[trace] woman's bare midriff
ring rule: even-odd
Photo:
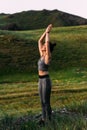
[[[48,75],[50,73],[47,71],[43,71],[39,70],[38,73],[40,76]]]

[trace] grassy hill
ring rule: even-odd
[[[24,11],[19,13],[11,14],[0,14],[0,29],[9,30],[25,30],[40,29],[45,27],[50,23],[52,23],[55,27],[64,26],[71,26],[80,25],[84,25],[86,24],[87,26],[87,19],[86,19],[70,14],[60,11],[56,10],[49,11],[51,10],[44,10],[46,9],[38,11],[33,10],[29,11]]]
[[[44,29],[33,30],[29,31],[5,31],[0,30],[0,130],[5,130],[9,129],[22,130],[22,129],[31,130],[29,129],[36,130],[65,130],[78,130],[76,129],[86,130],[87,126],[87,25],[85,26],[81,26],[59,27],[55,27],[52,29],[52,33],[50,33],[51,37],[51,41],[57,43],[57,45],[54,52],[53,52],[51,65],[50,70],[52,81],[52,86],[51,102],[53,113],[52,118],[52,122],[47,122],[46,126],[42,127],[38,126],[37,122],[40,117],[41,109],[40,100],[38,92],[38,83],[37,85],[38,76],[36,72],[37,70],[37,62],[39,55],[37,44],[38,39],[44,30]]]
[[[43,33],[44,29],[38,29],[40,30],[22,31],[15,31],[17,32],[11,31],[0,31],[0,73],[2,74],[20,72],[37,72],[37,63],[39,56],[38,48],[37,43],[38,39],[42,33]],[[87,67],[87,35],[86,37],[87,31],[87,26],[74,26],[70,27],[54,27],[53,29],[50,37],[52,42],[56,42],[57,44],[57,45],[54,52],[52,57],[53,57],[50,68],[51,71],[56,71],[60,69],[65,69],[71,67],[80,67],[84,68]]]

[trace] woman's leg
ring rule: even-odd
[[[49,78],[45,78],[43,81],[43,91],[42,89],[43,96],[43,100],[45,108],[45,110],[47,118],[51,120],[51,107],[50,102],[51,88],[51,82]]]
[[[47,117],[50,121],[51,119],[51,111],[52,113],[50,102],[51,90],[51,85],[52,87],[50,79],[48,77],[46,80],[46,99],[45,99],[46,101],[46,105]]]
[[[51,88],[51,82],[49,78],[42,78],[44,79],[39,79],[39,93],[41,102],[42,110],[42,117],[45,121],[46,117],[47,115],[47,118],[51,119],[51,107],[50,102]]]
[[[46,119],[46,115],[45,102],[45,97],[44,99],[45,94],[44,94],[46,89],[45,88],[43,79],[39,79],[39,92],[41,104],[42,110],[42,119],[45,120]]]

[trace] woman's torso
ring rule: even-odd
[[[48,70],[49,66],[49,65],[45,63],[45,61],[44,57],[41,57],[38,62],[38,74],[41,76],[49,74]]]

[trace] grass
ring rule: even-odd
[[[52,124],[48,123],[45,127],[40,127],[37,125],[37,121],[33,120],[29,120],[21,122],[20,121],[20,117],[23,121],[23,117],[33,115],[33,116],[38,113],[38,115],[41,111],[41,108],[39,96],[38,91],[38,79],[37,74],[33,74],[29,75],[27,73],[23,74],[18,74],[5,76],[5,74],[3,77],[0,81],[1,82],[0,87],[0,124],[1,130],[5,129],[16,130],[35,130],[33,129],[40,130],[62,130],[60,129],[67,130],[72,130],[70,129],[76,130],[80,129],[81,130],[86,130],[87,125],[86,114],[87,108],[87,104],[86,99],[87,101],[87,69],[78,68],[74,67],[75,68],[70,68],[65,70],[61,70],[57,72],[50,72],[50,74],[53,84],[51,96],[51,104],[53,111],[59,110],[59,111],[64,108],[66,108],[72,114],[65,114],[57,113],[53,118],[54,120],[50,123]],[[19,124],[18,126],[15,122],[18,120]]]
[[[1,62],[0,69],[0,74],[3,75],[5,71],[5,75],[11,73],[20,72],[18,73],[25,72],[29,72],[29,73],[38,71],[37,70],[37,61],[39,57],[37,42],[39,37],[43,33],[44,29],[39,29],[41,30],[22,31],[0,31],[0,64]],[[87,67],[87,38],[86,36],[87,26],[77,26],[73,27],[69,27],[53,28],[52,33],[50,33],[50,37],[52,42],[56,42],[57,44],[55,50],[52,55],[52,62],[50,68],[52,72],[52,70],[57,71],[61,69],[72,67]],[[2,67],[2,65],[4,67],[4,71]],[[55,64],[55,68],[54,66]]]
[[[2,77],[0,87],[0,112],[2,116],[5,113],[9,115],[13,115],[22,113],[26,113],[30,111],[31,111],[35,112],[40,110],[40,105],[38,91],[38,79],[37,75],[33,74],[30,75],[26,74],[22,74],[16,75],[7,75]],[[87,99],[87,80],[86,82],[87,76],[87,70],[85,69],[79,69],[73,68],[70,70],[61,70],[57,72],[52,72],[50,73],[53,83],[52,92],[51,101],[53,108],[53,109],[66,106],[67,105],[69,105],[75,102],[82,102]]]
[[[87,26],[79,26],[75,27],[69,27],[53,28],[53,32],[51,35],[51,40],[57,42],[57,46],[53,54],[53,58],[49,72],[50,72],[50,76],[52,80],[53,85],[52,89],[51,100],[52,110],[60,110],[64,108],[71,112],[71,115],[57,113],[54,118],[53,122],[45,127],[39,128],[36,121],[30,121],[23,122],[19,125],[15,126],[14,122],[21,117],[21,118],[26,115],[31,116],[29,115],[34,115],[41,112],[40,99],[39,100],[38,87],[37,62],[38,56],[39,58],[37,47],[37,41],[43,31],[44,30],[26,31],[15,31],[17,32],[9,31],[0,31],[0,68],[0,128],[14,130],[12,129],[23,130],[50,130],[86,130],[87,126],[87,121],[85,117],[87,113],[87,76],[87,39],[86,34],[87,30]]]

